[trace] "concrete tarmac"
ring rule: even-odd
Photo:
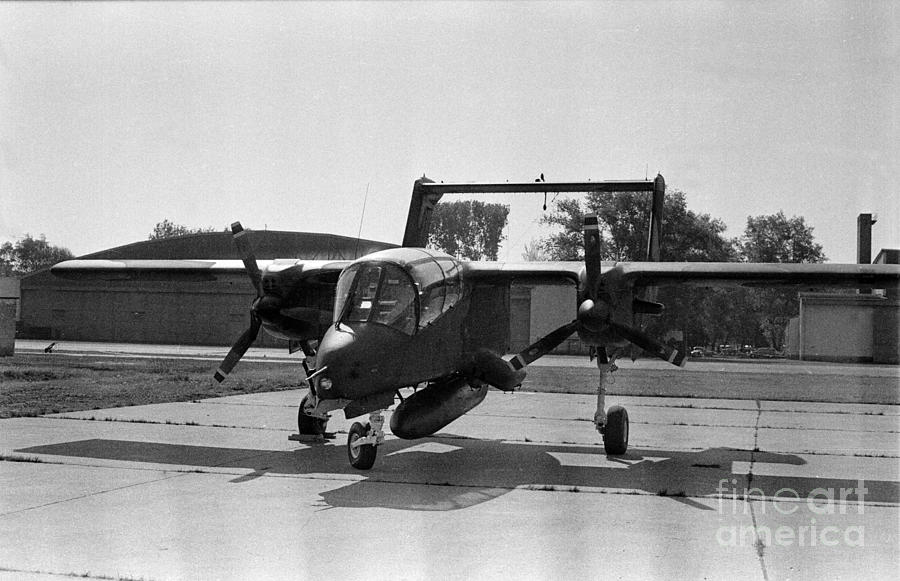
[[[44,348],[54,342],[53,353],[75,356],[104,356],[134,358],[167,358],[220,361],[228,354],[229,346],[168,345],[150,344],[30,340],[16,339],[16,354],[43,353]],[[708,372],[761,372],[777,374],[840,375],[851,377],[871,377],[900,379],[900,369],[895,365],[817,362],[780,359],[739,359],[700,358],[688,360],[686,369]],[[299,353],[291,354],[284,348],[251,347],[241,360],[276,363],[297,364],[303,356]],[[547,355],[530,364],[529,368],[540,367],[564,367],[576,369],[585,369],[592,373],[597,365],[585,356]],[[638,369],[671,370],[671,365],[661,360],[647,358],[634,361],[622,357],[615,362],[623,370],[634,368]]]
[[[432,438],[409,442],[388,437],[371,472],[350,469],[344,443],[350,423],[338,412],[328,424],[335,440],[302,443],[288,440],[295,427],[299,390],[3,420],[0,428],[0,540],[0,579],[57,579],[74,576],[104,579],[706,579],[896,579],[900,562],[900,406],[753,400],[615,396],[606,403],[626,405],[631,419],[630,449],[624,457],[607,457],[591,423],[595,399],[589,395],[491,392],[483,404]]]

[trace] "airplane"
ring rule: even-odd
[[[257,294],[250,308],[250,327],[238,338],[215,373],[215,379],[223,382],[256,338],[260,329],[290,342],[290,349],[304,351],[303,367],[308,388],[298,408],[298,431],[302,434],[323,437],[331,414],[342,409],[347,420],[368,415],[368,421],[352,423],[345,447],[351,467],[371,470],[385,436],[383,412],[394,406],[389,428],[395,437],[417,440],[434,434],[484,401],[490,387],[509,392],[522,385],[527,366],[575,334],[588,346],[599,370],[594,422],[609,456],[627,453],[630,420],[624,406],[605,406],[607,376],[616,369],[615,361],[634,345],[676,366],[684,366],[686,355],[642,331],[641,316],[660,314],[665,306],[653,301],[653,288],[666,284],[711,286],[738,285],[820,289],[826,287],[894,289],[900,287],[900,267],[895,265],[699,263],[659,262],[665,182],[660,174],[653,180],[631,181],[444,184],[423,177],[415,181],[402,245],[348,261],[256,260],[246,232],[238,221],[232,225],[233,240],[242,256],[242,261],[180,260],[71,260],[55,265],[51,272],[60,277],[147,280],[207,280],[218,275],[246,272]],[[652,193],[646,262],[602,262],[597,216],[585,215],[583,227],[585,261],[512,263],[465,261],[425,247],[431,214],[444,193],[583,192],[593,191]],[[574,285],[577,290],[572,319],[511,357],[504,356],[509,325],[508,288],[512,281]],[[401,389],[416,388],[404,398]]]

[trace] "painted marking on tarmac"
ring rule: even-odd
[[[387,454],[387,456],[392,456],[405,453],[416,452],[430,453],[439,454],[451,452],[462,449],[461,447],[444,444],[436,442],[427,442]]]
[[[605,455],[600,453],[546,452],[555,459],[563,466],[586,468],[602,468],[625,469],[631,468],[633,465],[645,462],[650,462],[654,463],[670,459],[665,457],[654,457],[646,456],[639,458],[609,458]]]

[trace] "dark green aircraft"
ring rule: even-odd
[[[258,294],[251,308],[251,326],[236,342],[214,376],[222,382],[259,334],[260,327],[302,349],[309,390],[299,406],[298,427],[301,434],[324,435],[329,414],[341,408],[348,419],[368,415],[368,423],[353,423],[346,443],[350,464],[359,469],[371,469],[385,436],[383,411],[400,401],[391,416],[390,429],[397,438],[414,439],[432,435],[482,402],[490,387],[512,391],[522,383],[527,365],[546,354],[575,333],[590,347],[599,367],[595,423],[609,455],[626,453],[630,426],[626,410],[620,406],[605,407],[605,377],[630,344],[680,367],[686,356],[645,333],[637,321],[641,314],[659,314],[664,306],[647,299],[653,287],[666,284],[784,286],[799,288],[897,288],[900,283],[900,267],[895,265],[813,264],[682,263],[658,262],[665,183],[660,175],[653,181],[495,184],[443,184],[420,178],[415,184],[402,247],[380,251],[352,261],[257,261],[241,224],[231,226],[243,261],[113,261],[73,260],[53,266],[54,274],[67,277],[104,277],[144,279],[199,278],[245,270]],[[424,247],[431,213],[441,196],[448,193],[543,192],[587,192],[592,191],[645,191],[653,194],[647,262],[603,263],[600,259],[600,239],[596,216],[587,215],[584,224],[585,262],[532,262],[528,263],[466,262]],[[572,320],[510,358],[504,357],[509,326],[508,289],[513,281],[575,284],[578,301],[572,305]],[[404,399],[399,390],[408,387],[422,387]]]

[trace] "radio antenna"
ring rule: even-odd
[[[358,254],[361,234],[361,230],[363,225],[364,218],[369,190],[370,182],[367,185],[365,194],[364,199],[358,232],[355,251],[354,252],[354,259],[358,258]]]

